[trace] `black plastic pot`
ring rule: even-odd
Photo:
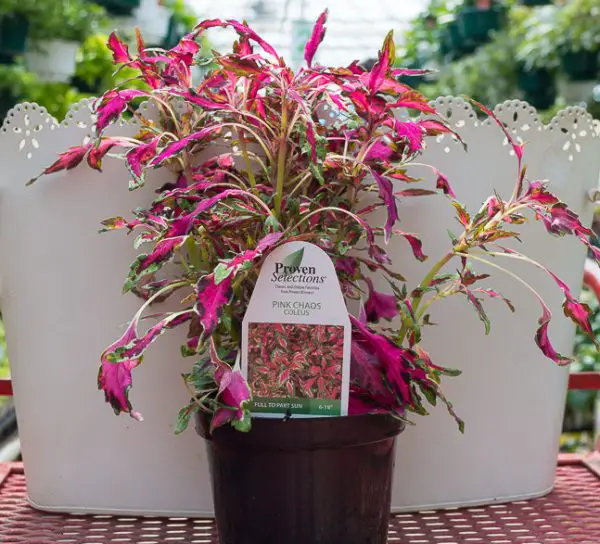
[[[4,60],[3,64],[10,62],[10,59],[25,52],[30,23],[26,17],[20,14],[6,14],[0,17],[0,55]]]
[[[561,54],[561,65],[562,69],[569,79],[573,81],[587,81],[596,79],[598,75],[598,52],[594,51],[580,50],[581,51],[565,52]]]
[[[483,9],[476,7],[468,7],[462,8],[457,18],[457,22],[459,30],[465,41],[480,45],[489,41],[492,32],[501,29],[504,21],[505,10],[500,6],[494,6],[488,9]]]
[[[108,13],[119,16],[123,16],[130,15],[134,9],[140,6],[140,0],[93,0],[98,4],[104,7]]]
[[[213,435],[208,435],[209,420],[203,415],[197,415],[196,429],[206,440],[220,544],[385,544],[387,540],[396,437],[404,428],[404,423],[387,415],[376,415],[307,419],[254,419],[251,432],[241,433],[228,426],[217,429]]]

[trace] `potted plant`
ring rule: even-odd
[[[390,32],[374,66],[368,71],[355,63],[340,69],[313,64],[314,55],[325,34],[326,13],[321,15],[305,48],[306,65],[294,74],[274,49],[243,22],[204,20],[171,51],[147,50],[140,36],[136,57],[113,33],[109,41],[116,63],[135,67],[151,90],[123,87],[106,92],[96,103],[96,135],[92,141],[65,151],[43,174],[74,168],[84,161],[99,171],[107,153],[123,159],[131,174],[130,189],[142,188],[148,171],[161,168],[166,182],[147,209],[138,209],[131,220],[116,216],[104,221],[104,230],[141,230],[136,242],[149,248],[133,262],[124,289],[146,299],[122,336],[102,353],[98,384],[115,411],[142,419],[129,400],[133,369],[139,365],[146,350],[162,333],[184,326],[188,333],[182,351],[195,362],[184,378],[192,399],[180,412],[176,431],[183,432],[192,416],[207,445],[212,469],[219,540],[224,544],[248,542],[386,543],[394,440],[411,413],[426,415],[425,403],[443,402],[462,430],[463,424],[439,388],[442,377],[458,373],[433,363],[420,342],[430,321],[428,311],[432,303],[460,293],[473,306],[487,330],[490,324],[481,302],[484,297],[503,299],[499,293],[479,283],[489,276],[473,270],[472,263],[505,273],[501,261],[516,259],[544,269],[543,265],[504,245],[504,241],[515,238],[528,210],[555,236],[574,235],[589,247],[590,230],[538,180],[527,180],[522,162],[523,148],[498,121],[519,162],[512,196],[492,195],[472,215],[457,201],[447,178],[437,170],[435,187],[419,187],[407,171],[417,160],[428,138],[453,132],[421,94],[396,81],[406,70],[395,68],[394,40]],[[252,392],[236,361],[241,350],[241,323],[265,259],[285,243],[305,241],[320,247],[333,261],[344,296],[362,308],[352,316],[351,381],[348,417],[263,419],[250,417]],[[405,239],[417,259],[426,260],[419,237],[398,229],[396,200],[438,193],[446,195],[462,230],[450,237],[448,249],[418,284],[411,287],[393,267],[380,240]],[[211,27],[232,27],[239,36],[232,53],[215,57],[218,67],[197,87],[190,86],[191,70],[202,34]],[[141,116],[137,135],[107,135],[105,130],[133,111],[138,100],[151,100],[159,115],[154,121]],[[548,338],[550,311],[532,286],[526,285],[541,304],[541,316],[535,340],[545,355],[561,365],[570,361],[555,351]],[[564,312],[589,333],[589,309],[574,299],[567,285],[547,270],[565,295]],[[144,315],[155,301],[176,298],[183,303],[160,315],[144,334],[137,330]],[[390,293],[377,291],[372,280],[379,275],[389,280]],[[281,362],[280,383],[287,381],[294,356]],[[370,225],[368,218],[375,210],[385,210],[385,224]],[[397,107],[426,114],[423,118],[397,118]],[[318,112],[323,107],[333,108],[330,122],[318,122]],[[397,328],[383,322],[397,318]]]
[[[552,106],[556,99],[557,93],[555,72],[559,65],[559,59],[554,36],[557,13],[555,6],[548,6],[537,10],[533,13],[528,9],[517,7],[513,8],[510,13],[509,35],[514,42],[515,58],[518,63],[518,86],[523,91],[525,100],[537,108],[544,110]]]
[[[72,77],[75,71],[77,54],[80,47],[85,38],[98,28],[104,19],[105,11],[100,7],[81,0],[53,0],[45,4],[39,4],[37,11],[31,18],[32,26],[30,36],[31,45],[25,56],[25,61],[29,69],[39,75],[44,81],[66,82]]]
[[[105,8],[108,13],[115,16],[128,16],[132,14],[134,10],[140,6],[141,0],[95,0],[95,3]]]
[[[489,41],[491,33],[501,29],[504,23],[506,9],[500,3],[495,0],[466,0],[458,10],[457,15],[457,21],[459,30],[466,42],[470,42],[477,46]]]
[[[600,21],[600,3],[596,0],[573,0],[560,9],[554,31],[555,44],[560,52],[561,68],[570,81],[589,81],[596,80],[598,73],[598,53],[600,49],[600,38],[597,31]]]
[[[34,0],[0,0],[0,63],[12,63],[15,56],[23,54],[26,48],[27,39],[30,27],[30,16],[35,10],[35,4]]]

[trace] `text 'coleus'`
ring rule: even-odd
[[[346,298],[366,301],[359,316],[353,317],[350,414],[385,412],[404,419],[408,412],[427,414],[424,402],[444,402],[462,430],[462,423],[440,389],[441,376],[459,373],[433,363],[421,344],[422,331],[429,323],[428,309],[433,302],[460,293],[475,308],[488,331],[490,325],[481,300],[502,297],[495,290],[477,286],[487,275],[473,273],[473,261],[506,272],[497,262],[501,259],[519,259],[546,270],[564,293],[564,313],[590,334],[589,308],[577,301],[563,282],[541,264],[504,245],[506,239],[518,239],[518,227],[531,211],[552,236],[575,235],[599,257],[589,241],[591,231],[538,180],[526,180],[522,148],[499,120],[498,124],[516,153],[518,168],[514,192],[508,199],[492,194],[475,213],[469,213],[458,201],[446,177],[432,166],[436,181],[429,187],[406,170],[420,156],[429,138],[444,134],[460,139],[421,94],[402,82],[399,78],[423,73],[397,68],[392,33],[388,35],[370,71],[356,62],[344,67],[324,67],[315,60],[318,47],[326,34],[327,11],[319,18],[305,49],[306,65],[294,72],[276,50],[245,23],[215,19],[202,21],[171,50],[147,48],[138,32],[136,55],[113,33],[108,42],[116,64],[138,70],[138,78],[106,93],[95,102],[95,137],[87,144],[66,150],[43,174],[73,169],[83,162],[100,171],[106,154],[123,160],[130,174],[130,190],[142,189],[151,170],[164,181],[147,208],[136,210],[131,218],[113,217],[104,221],[104,230],[136,231],[135,247],[146,248],[132,264],[123,289],[147,299],[120,338],[102,353],[98,384],[115,410],[140,418],[129,400],[133,369],[141,363],[145,351],[162,334],[182,325],[189,331],[181,353],[194,359],[193,369],[184,376],[192,401],[179,413],[178,432],[184,429],[191,415],[199,410],[212,414],[212,428],[229,423],[244,431],[250,427],[247,405],[253,393],[236,366],[240,345],[242,320],[264,258],[281,243],[298,240],[316,244],[332,257]],[[447,251],[417,286],[411,287],[395,272],[385,247],[394,238],[410,245],[416,259],[427,259],[418,235],[399,230],[398,202],[403,199],[441,193],[454,208],[462,233],[453,235]],[[262,364],[251,381],[254,392],[294,393],[299,387],[313,395],[335,392],[338,384],[327,376],[332,364],[311,355],[311,344],[303,346],[304,360],[293,373],[275,369],[276,352],[257,348]],[[201,38],[211,27],[231,28],[238,36],[229,54],[212,53],[213,68],[198,82],[193,82],[192,67],[202,62]],[[553,349],[547,334],[551,313],[535,290],[542,309],[535,340],[545,355],[561,365],[570,361]],[[177,293],[182,306],[177,310],[154,316],[154,324],[142,333],[137,327],[148,307]],[[105,135],[106,129],[133,115],[140,128],[133,137]],[[371,277],[381,273],[391,284],[390,294],[375,290]],[[141,100],[152,103],[158,114],[150,120],[136,110]],[[372,225],[371,212],[385,209],[385,223]],[[324,107],[334,113],[326,124],[318,119]],[[401,322],[397,329],[382,325],[382,320]],[[455,274],[443,271],[455,259]],[[399,109],[422,115],[397,116]],[[483,113],[495,117],[483,106],[477,105]]]

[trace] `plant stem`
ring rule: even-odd
[[[285,168],[287,148],[287,127],[288,113],[285,98],[283,98],[281,128],[281,139],[279,149],[277,170],[276,191],[274,201],[276,218],[280,219],[282,196],[283,198],[283,188],[285,176]]]
[[[247,145],[243,135],[238,128],[238,136],[246,170],[251,187],[256,187],[256,182],[248,154]]]
[[[418,286],[418,289],[423,290],[428,288],[435,277],[440,271],[455,255],[455,251],[450,251],[441,259],[436,263]],[[418,308],[423,298],[423,294],[419,294],[413,301],[412,306],[413,313],[416,317]],[[403,323],[398,335],[398,343],[402,343],[407,332],[407,327]]]

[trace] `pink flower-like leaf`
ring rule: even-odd
[[[453,190],[450,185],[447,177],[441,172],[433,167],[434,172],[437,177],[436,184],[436,188],[444,193],[444,194],[449,196],[454,199],[456,196]]]
[[[123,412],[128,413],[137,419],[141,420],[141,416],[132,410],[132,406],[129,397],[129,391],[132,385],[132,380],[131,371],[141,363],[141,359],[139,358],[117,362],[110,362],[108,355],[114,352],[115,349],[128,345],[136,339],[136,335],[135,331],[136,323],[132,321],[129,325],[120,339],[115,342],[104,351],[101,356],[101,364],[98,375],[97,380],[98,389],[102,390],[105,395],[106,402],[110,403],[116,415],[118,415]]]
[[[214,376],[218,387],[217,400],[221,406],[215,412],[211,421],[211,433],[215,429],[230,422],[237,424],[243,424],[249,416],[246,406],[252,398],[250,390],[246,381],[241,373],[220,359],[218,355],[214,344],[214,340],[211,337],[210,344],[210,354],[211,362],[214,367]]]
[[[161,153],[150,162],[150,166],[158,166],[166,160],[172,158],[177,155],[190,145],[203,140],[208,136],[217,131],[221,127],[217,126],[211,126],[203,129],[168,145]]]
[[[304,54],[304,58],[308,66],[311,67],[315,55],[319,46],[322,42],[326,33],[326,29],[325,25],[327,20],[328,10],[326,9],[319,17],[314,27],[310,38],[306,44]]]
[[[422,149],[423,145],[424,130],[421,123],[418,123],[395,120],[394,125],[394,129],[398,137],[406,140],[408,144],[409,150],[412,154]]]
[[[109,125],[117,120],[127,107],[128,103],[136,98],[150,95],[146,92],[134,89],[125,89],[123,90],[111,90],[105,94],[95,108],[95,112],[97,116],[96,127],[97,134],[101,134]]]
[[[113,363],[103,360],[100,367],[97,380],[98,389],[102,390],[105,395],[105,400],[110,404],[117,415],[121,413],[128,413],[135,419],[142,421],[141,415],[133,410],[129,397],[129,391],[132,385],[132,369],[136,367],[140,364],[140,360],[136,359],[117,363]]]
[[[157,136],[148,142],[140,145],[128,152],[126,159],[126,165],[134,180],[134,186],[137,187],[143,184],[143,171],[145,166],[155,157],[158,144],[162,136]]]
[[[382,50],[378,53],[378,61],[372,68],[369,79],[369,89],[372,94],[374,94],[378,92],[382,86],[392,67],[395,60],[395,46],[393,36],[393,32],[390,31],[385,38]]]
[[[422,262],[428,259],[427,255],[424,254],[422,248],[422,242],[415,234],[407,233],[402,231],[396,230],[393,232],[405,238],[411,247],[414,257],[418,260]]]
[[[211,336],[218,324],[223,311],[224,306],[228,304],[231,299],[233,292],[231,285],[231,280],[230,276],[219,283],[215,283],[215,278],[214,273],[201,278],[196,287],[197,302],[194,308],[200,319],[200,323],[203,329],[203,338]]]
[[[91,148],[87,158],[88,165],[92,168],[100,172],[102,171],[102,161],[108,152],[116,146],[121,146],[124,140],[117,138],[103,138],[97,145],[93,145]]]
[[[388,243],[392,232],[393,226],[399,218],[396,201],[393,191],[393,184],[389,179],[383,176],[373,169],[371,169],[371,173],[377,184],[379,189],[379,196],[383,201],[387,209],[388,216],[384,228],[384,234],[385,242]]]
[[[395,295],[390,295],[377,291],[374,287],[372,281],[368,278],[365,279],[369,290],[369,295],[364,307],[366,314],[367,322],[377,323],[381,319],[391,320],[398,315],[398,311],[396,299]]]
[[[543,313],[539,321],[539,327],[536,333],[535,338],[536,343],[546,357],[558,364],[562,366],[569,365],[572,361],[570,358],[563,356],[554,349],[548,337],[548,328],[551,318],[551,313],[547,306],[543,305]]]
[[[127,45],[119,39],[115,32],[112,32],[109,37],[107,44],[113,55],[113,62],[116,64],[127,63],[132,60]]]
[[[83,146],[75,146],[70,148],[65,152],[59,154],[59,158],[51,165],[44,170],[40,175],[28,181],[27,185],[30,185],[38,180],[43,175],[55,173],[66,170],[70,170],[78,166],[83,160],[90,149],[91,143]]]

